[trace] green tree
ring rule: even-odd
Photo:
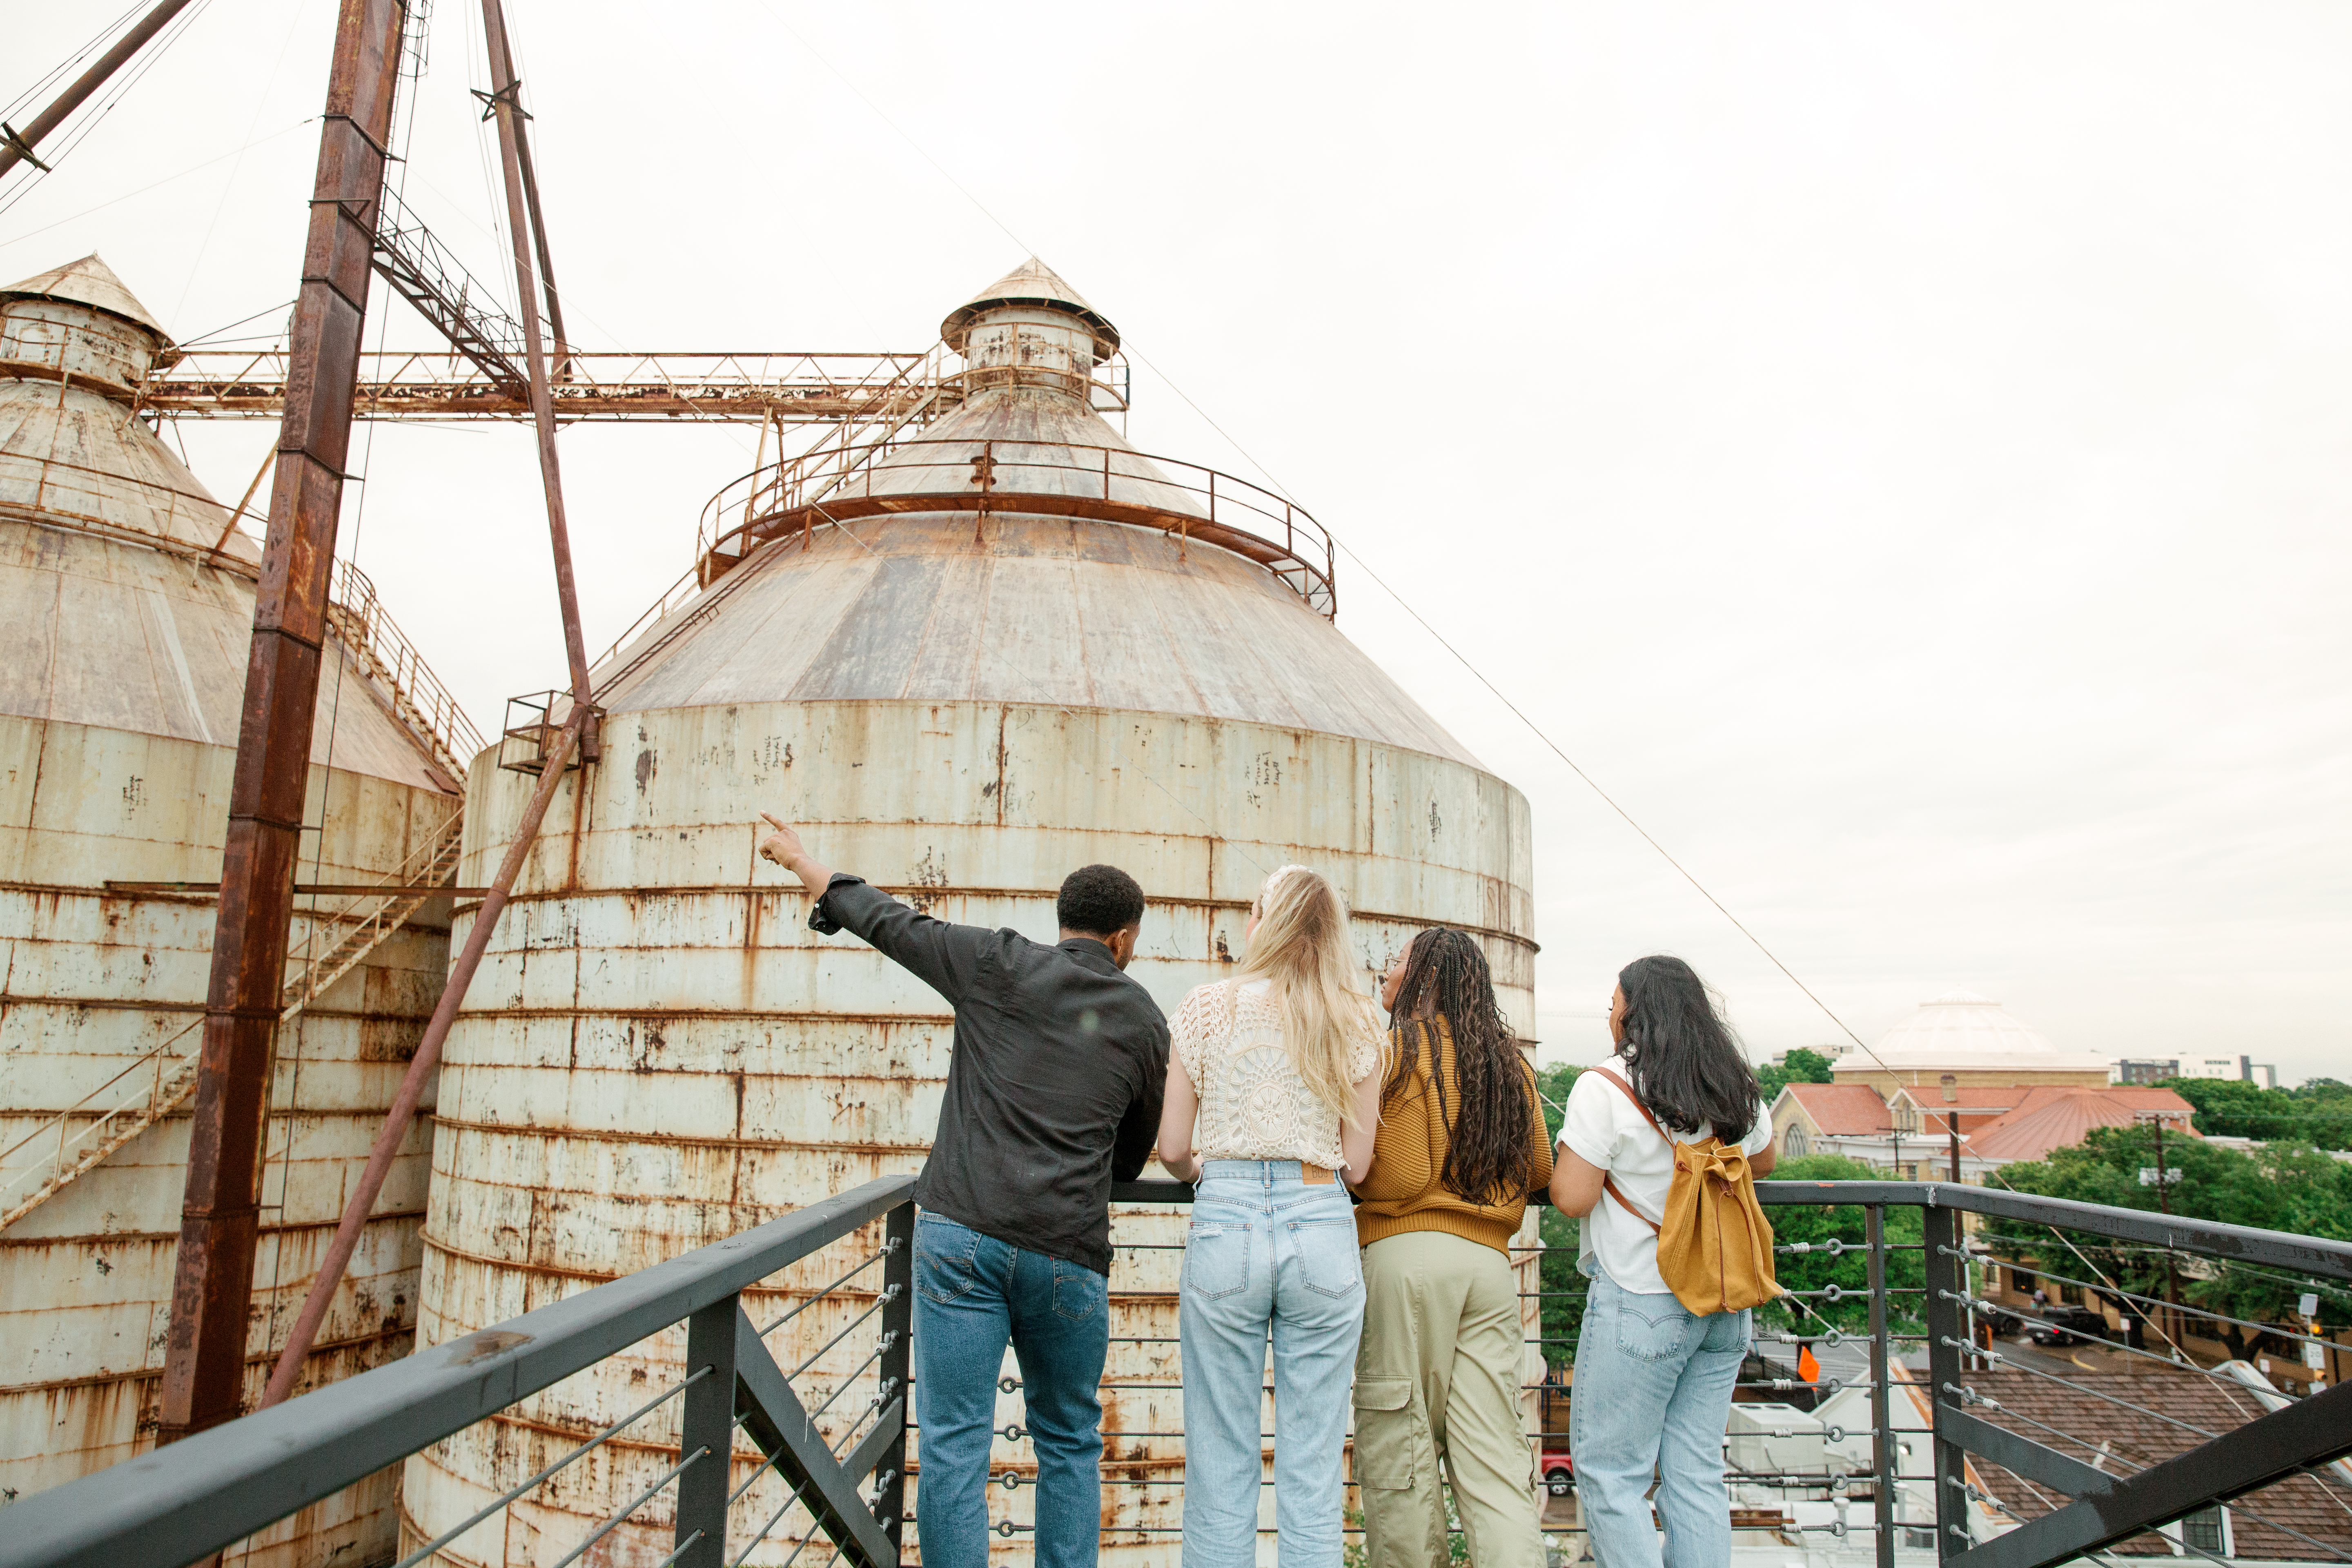
[[[2172,1089],[2195,1107],[2194,1125],[2199,1133],[2270,1140],[2300,1140],[2324,1149],[2352,1148],[2352,1089],[2330,1079],[2318,1079],[2297,1089],[2271,1089],[2240,1079],[2172,1079],[2159,1086]]]
[[[2352,1241],[2352,1168],[2303,1142],[2275,1142],[2250,1154],[2170,1133],[2164,1138],[2165,1197],[2173,1215]],[[1984,1237],[1997,1254],[2075,1280],[2112,1281],[2126,1290],[2162,1299],[2176,1282],[2186,1304],[2254,1321],[2279,1321],[2289,1316],[2299,1293],[2314,1291],[2330,1305],[2322,1313],[2342,1322],[2352,1299],[2342,1288],[2280,1270],[2219,1260],[2169,1261],[2162,1249],[2068,1232],[2063,1240],[2048,1226],[1998,1219],[1988,1226]],[[2141,1184],[2140,1172],[2157,1167],[2156,1129],[2149,1125],[2094,1129],[2079,1145],[2054,1151],[2043,1161],[2009,1165],[1999,1173],[2002,1184],[2021,1192],[2138,1210],[2162,1207],[2155,1184]],[[2201,1331],[2226,1342],[2234,1356],[2247,1357],[2260,1335],[2226,1323],[2208,1323]]]
[[[1757,1070],[1764,1101],[1768,1107],[1778,1098],[1781,1089],[1790,1082],[1829,1083],[1834,1081],[1832,1058],[1820,1052],[1800,1047],[1787,1052],[1780,1066],[1767,1066]]]
[[[1841,1292],[1834,1302],[1821,1295],[1776,1301],[1760,1310],[1759,1319],[1777,1327],[1811,1334],[1832,1327],[1843,1333],[1867,1333],[1869,1326],[1869,1284],[1865,1209],[1853,1205],[1773,1205],[1765,1210],[1779,1247],[1806,1246],[1808,1251],[1778,1253],[1775,1271],[1780,1283],[1792,1291],[1822,1292],[1833,1287]],[[1923,1255],[1916,1249],[1924,1229],[1918,1208],[1896,1206],[1885,1210],[1884,1240],[1893,1246],[1912,1248],[1888,1251],[1887,1284],[1899,1293],[1889,1297],[1889,1327],[1898,1332],[1919,1332]],[[1811,1155],[1778,1163],[1768,1180],[1772,1183],[1884,1180],[1884,1173],[1865,1164],[1837,1155]]]
[[[1546,1248],[1539,1268],[1543,1350],[1548,1364],[1557,1367],[1571,1364],[1581,1321],[1587,1283],[1576,1268],[1579,1242],[1579,1222],[1547,1205],[1541,1211],[1538,1224],[1539,1238]],[[1570,1093],[1581,1068],[1562,1065],[1538,1071],[1538,1087],[1543,1101],[1548,1136],[1556,1141]]]

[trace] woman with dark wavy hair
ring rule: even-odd
[[[1370,1568],[1424,1568],[1448,1560],[1446,1512],[1438,1476],[1441,1452],[1474,1568],[1542,1568],[1545,1555],[1529,1495],[1534,1475],[1518,1401],[1524,1350],[1518,1291],[1507,1249],[1523,1219],[1527,1197],[1549,1182],[1552,1162],[1531,1064],[1496,1005],[1486,958],[1473,936],[1440,928],[1416,935],[1382,981],[1393,1048],[1370,1164],[1355,1186],[1367,1298],[1356,1372],[1356,1462]]]
[[[1750,1174],[1761,1178],[1772,1166],[1772,1131],[1755,1077],[1707,987],[1684,961],[1651,955],[1621,970],[1608,1016],[1617,1052],[1611,1061],[1578,1076],[1567,1104],[1549,1193],[1563,1214],[1582,1217],[1579,1268],[1591,1281],[1577,1349],[1570,1426],[1581,1517],[1599,1568],[1718,1568],[1730,1559],[1731,1537],[1721,1446],[1738,1373],[1751,1339],[1750,1310],[1696,1315],[1685,1308],[1658,1271],[1658,1234],[1676,1163],[1671,1140],[1694,1143],[1713,1136],[1741,1152]],[[1665,1532],[1663,1552],[1647,1495],[1656,1474],[1655,1513]]]

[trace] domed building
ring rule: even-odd
[[[1977,1184],[2003,1164],[2042,1159],[2053,1150],[2079,1142],[2090,1130],[2156,1118],[2184,1136],[2192,1133],[2191,1107],[2168,1089],[2109,1087],[2109,1059],[2095,1054],[2067,1052],[1983,995],[1959,989],[1930,999],[1883,1037],[1872,1051],[1851,1050],[1834,1059],[1832,1082],[1786,1084],[1771,1107],[1777,1146],[1783,1159],[1833,1153],[1888,1171],[1898,1179],[1958,1179]]]
[[[1972,1086],[2032,1087],[2105,1087],[2109,1079],[2109,1058],[2099,1054],[2066,1052],[2035,1029],[2003,1010],[2000,1003],[1969,991],[1955,989],[1923,1003],[1916,1013],[1887,1032],[1870,1051],[1853,1050],[1836,1058],[1833,1070],[1835,1083],[1866,1085],[1891,1099],[1898,1089],[1935,1090]]]

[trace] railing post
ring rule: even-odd
[[[731,1294],[695,1313],[688,1321],[687,1363],[689,1373],[709,1365],[712,1373],[686,1389],[679,1451],[681,1458],[704,1448],[709,1459],[688,1468],[678,1479],[674,1542],[677,1568],[726,1568],[727,1521],[735,1424],[737,1320],[740,1312],[740,1297]]]
[[[1931,1205],[1924,1209],[1923,1244],[1926,1325],[1929,1341],[1928,1382],[1934,1434],[1932,1446],[1938,1562],[1969,1549],[1964,1449],[1946,1437],[1947,1387],[1962,1384],[1962,1362],[1956,1343],[1963,1340],[1965,1330],[1960,1298],[1966,1289],[1958,1210]]]
[[[1874,1205],[1865,1209],[1871,1344],[1869,1353],[1876,1525],[1875,1561],[1878,1568],[1893,1568],[1898,1506],[1895,1478],[1899,1472],[1899,1450],[1891,1420],[1886,1255],[1883,1206]]]
[[[907,1432],[916,1415],[911,1386],[911,1337],[913,1312],[915,1205],[910,1200],[889,1211],[886,1222],[884,1279],[887,1299],[880,1320],[887,1347],[880,1359],[881,1405],[886,1412],[894,1399],[904,1399],[904,1415],[897,1438],[883,1453],[872,1494],[874,1510],[883,1531],[902,1557],[908,1445]]]

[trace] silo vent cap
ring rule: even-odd
[[[1119,335],[1114,325],[1047,266],[1033,256],[1003,278],[982,289],[943,320],[940,335],[950,348],[962,353],[968,331],[982,314],[993,307],[1031,306],[1062,310],[1076,316],[1094,331],[1098,358],[1107,359],[1118,348]]]
[[[124,319],[153,333],[163,343],[169,344],[169,334],[95,252],[82,258],[0,289],[0,298],[39,298],[85,305]]]

